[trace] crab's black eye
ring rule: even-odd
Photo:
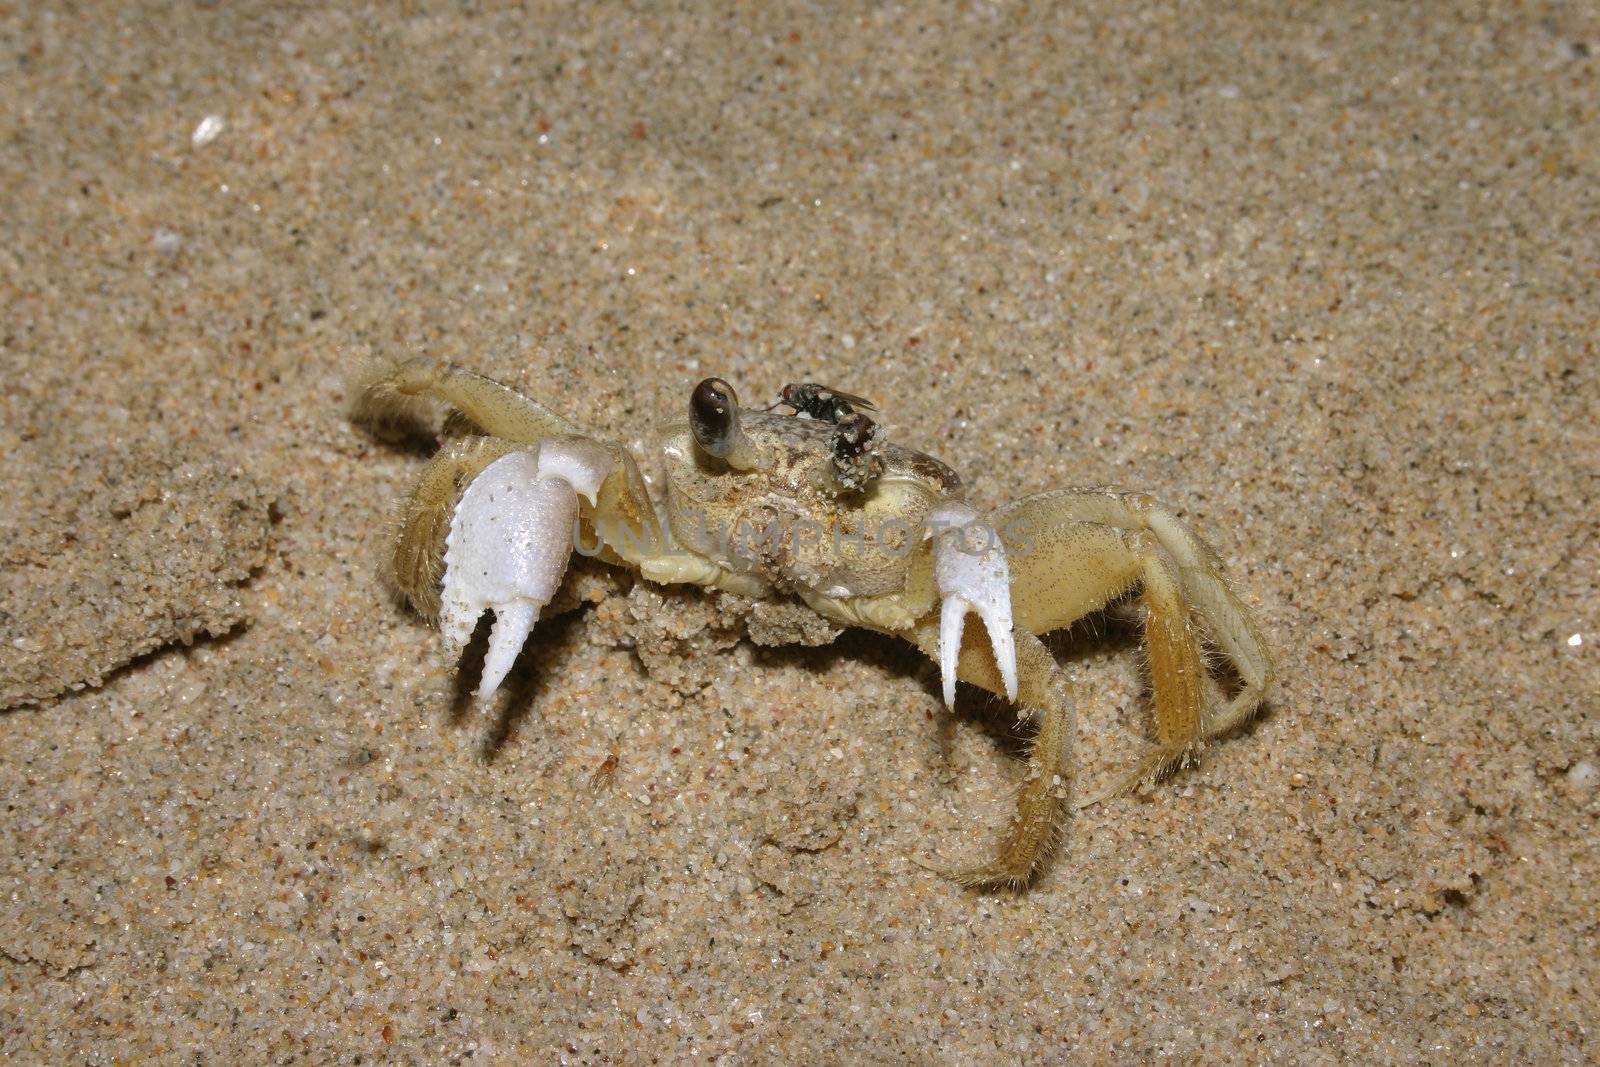
[[[727,458],[739,439],[737,398],[732,386],[719,378],[707,378],[697,385],[691,396],[689,415],[690,426],[696,441],[704,451],[717,458]]]

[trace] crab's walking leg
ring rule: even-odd
[[[548,437],[577,433],[577,429],[571,422],[534,400],[494,380],[443,361],[422,357],[377,368],[360,381],[355,400],[355,416],[362,421],[383,423],[412,414],[433,399],[447,404],[485,434],[529,445]]]
[[[1177,519],[1145,495],[1109,489],[1074,489],[1036,495],[1002,509],[994,516],[1013,562],[1013,610],[1019,627],[1038,634],[1066,626],[1140,584],[1144,603],[1156,725],[1156,747],[1135,770],[1089,804],[1160,776],[1194,756],[1204,741],[1233,729],[1255,711],[1272,679],[1272,665],[1263,640],[1248,611],[1228,586],[1216,556]],[[1204,661],[1199,648],[1204,635],[1230,660],[1241,680],[1241,691],[1219,708],[1208,708]]]
[[[1087,807],[1156,780],[1196,759],[1206,739],[1217,732],[1208,722],[1204,688],[1205,670],[1197,631],[1177,577],[1176,570],[1155,538],[1147,533],[1131,537],[1131,550],[1142,559],[1141,596],[1145,609],[1145,633],[1156,733],[1156,745],[1142,756],[1135,769],[1081,805]]]
[[[380,424],[412,413],[433,401],[443,402],[470,425],[490,436],[463,438],[476,443],[462,451],[454,444],[436,456],[406,508],[396,555],[396,583],[428,618],[437,618],[437,584],[444,525],[464,485],[489,462],[520,446],[536,445],[555,438],[581,439],[572,423],[541,404],[496,381],[442,361],[419,358],[371,370],[361,382],[355,402],[356,418]],[[609,455],[609,472],[596,493],[593,511],[606,527],[595,531],[602,541],[599,558],[612,563],[637,563],[661,550],[664,535],[635,460],[623,449],[590,441]],[[409,568],[400,565],[400,555],[407,552],[433,567],[425,573],[415,563]]]
[[[1255,713],[1272,681],[1274,669],[1266,644],[1251,614],[1228,583],[1221,562],[1214,551],[1190,531],[1175,515],[1148,494],[1110,489],[1088,490],[1063,495],[1060,506],[1073,510],[1083,508],[1104,515],[1099,519],[1131,530],[1149,530],[1170,559],[1183,594],[1206,636],[1232,663],[1243,685],[1238,693],[1209,717],[1207,737],[1215,737],[1235,728]]]

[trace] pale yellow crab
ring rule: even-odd
[[[1147,495],[1104,487],[1055,490],[1008,504],[985,521],[965,503],[957,474],[928,455],[880,442],[873,422],[820,386],[789,387],[794,414],[741,408],[727,383],[707,378],[691,395],[688,417],[663,429],[664,486],[653,500],[633,457],[625,449],[595,440],[545,406],[487,378],[449,364],[416,359],[373,374],[360,389],[357,415],[382,420],[431,400],[447,403],[470,428],[435,455],[402,509],[392,559],[393,580],[418,611],[439,625],[448,658],[457,660],[486,609],[495,612],[477,698],[491,700],[542,610],[557,593],[574,548],[634,569],[651,582],[697,584],[756,598],[791,596],[831,623],[869,628],[907,640],[941,664],[945,701],[952,703],[957,678],[1005,697],[1037,724],[1015,815],[992,861],[950,874],[965,885],[1019,887],[1030,880],[1055,842],[1066,806],[1073,710],[1064,674],[1037,636],[1064,627],[1137,589],[1142,602],[1156,733],[1153,747],[1111,793],[1147,782],[1192,759],[1206,741],[1238,726],[1256,710],[1272,678],[1271,659],[1251,615],[1226,582],[1216,555],[1175,517]],[[1204,645],[1221,654],[1238,678],[1230,697],[1208,673]],[[983,624],[963,630],[969,611]]]

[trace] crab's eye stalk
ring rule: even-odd
[[[689,408],[689,420],[692,433],[698,446],[710,456],[723,460],[736,470],[749,470],[761,466],[760,452],[747,437],[741,425],[737,397],[731,385],[719,378],[708,378],[699,383],[692,393]]]
[[[707,378],[697,385],[692,394],[690,404],[690,425],[696,441],[704,451],[717,458],[726,458],[732,450],[739,432],[737,398],[731,386],[719,378]]]

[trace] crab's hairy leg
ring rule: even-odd
[[[578,433],[572,423],[541,404],[492,379],[442,361],[420,358],[377,368],[366,375],[357,392],[355,417],[375,423],[389,422],[433,401],[445,402],[470,425],[483,430],[491,438],[517,445],[528,445]],[[631,454],[615,446],[604,445],[614,467],[600,487],[595,506],[584,513],[586,519],[605,542],[598,555],[610,563],[631,562],[665,551],[663,534],[642,476]],[[444,526],[434,524],[441,543],[453,498],[445,503]],[[466,479],[509,450],[509,446],[477,466]],[[436,579],[443,571],[436,558],[429,573]],[[432,618],[437,615],[437,595],[433,595],[433,608],[422,612]],[[427,498],[434,501],[448,494],[435,492]],[[456,498],[465,481],[457,484]]]
[[[1215,736],[1209,725],[1204,692],[1205,669],[1197,631],[1174,567],[1153,534],[1141,534],[1134,537],[1134,547],[1144,560],[1141,594],[1145,610],[1145,632],[1157,742],[1140,759],[1134,770],[1080,806],[1088,807],[1157,780],[1195,759],[1208,736]]]
[[[1113,498],[1157,538],[1171,559],[1183,593],[1208,638],[1230,659],[1243,684],[1238,694],[1210,716],[1207,737],[1224,735],[1254,715],[1271,683],[1275,669],[1264,639],[1250,612],[1229,585],[1218,555],[1167,509],[1146,494],[1119,492]]]
[[[998,513],[994,522],[1007,548],[1011,567],[1011,591],[1013,618],[1017,627],[1038,635],[1067,627],[1129,592],[1140,578],[1141,568],[1124,531],[1092,522],[1051,519],[1015,505]]]
[[[523,447],[515,442],[491,437],[473,436],[453,440],[431,458],[417,484],[399,506],[395,520],[394,546],[384,576],[429,623],[438,623],[446,537],[456,505],[466,485],[494,460]]]
[[[1217,554],[1166,508],[1146,494],[1104,487],[1057,490],[1029,497],[998,510],[993,520],[1014,559],[1033,555],[1037,564],[1013,563],[1013,610],[1017,623],[1039,633],[1057,617],[1049,605],[1062,591],[1042,589],[1049,571],[1068,577],[1076,562],[1072,548],[1052,548],[1052,538],[1072,542],[1074,535],[1055,533],[1073,525],[1092,524],[1128,531],[1146,531],[1153,535],[1172,566],[1180,590],[1206,638],[1229,659],[1242,684],[1238,694],[1207,717],[1207,737],[1221,736],[1253,716],[1273,681],[1274,669],[1268,648],[1248,609],[1230,587]],[[1144,565],[1132,555],[1121,564],[1137,579]]]
[[[421,357],[369,369],[358,382],[353,413],[359,421],[381,424],[415,416],[432,401],[444,402],[487,435],[530,445],[551,436],[578,433],[577,426],[545,406],[492,379],[444,361]]]
[[[1070,749],[1075,733],[1075,716],[1067,681],[1048,649],[1026,630],[1015,633],[1017,664],[1018,705],[1038,719],[1038,730],[1030,744],[1027,772],[1016,799],[1016,812],[992,861],[985,864],[951,872],[947,875],[959,883],[976,888],[1024,888],[1059,841],[1069,788]],[[959,679],[1002,696],[1006,690],[986,635],[976,626],[963,634],[957,669]],[[940,617],[936,611],[925,618],[906,636],[936,663],[940,656]]]
[[[1204,741],[1232,730],[1255,711],[1272,679],[1271,660],[1257,626],[1227,583],[1215,553],[1166,510],[1145,495],[1110,489],[1069,489],[1027,498],[996,512],[995,521],[1013,560],[1013,609],[1018,625],[1039,633],[1065,626],[1139,584],[1146,612],[1146,633],[1157,733],[1155,749],[1119,784],[1087,803],[1092,804],[1159,777],[1195,756]],[[1240,692],[1218,709],[1207,708],[1205,663],[1199,645],[1204,635],[1230,659],[1242,682]]]

